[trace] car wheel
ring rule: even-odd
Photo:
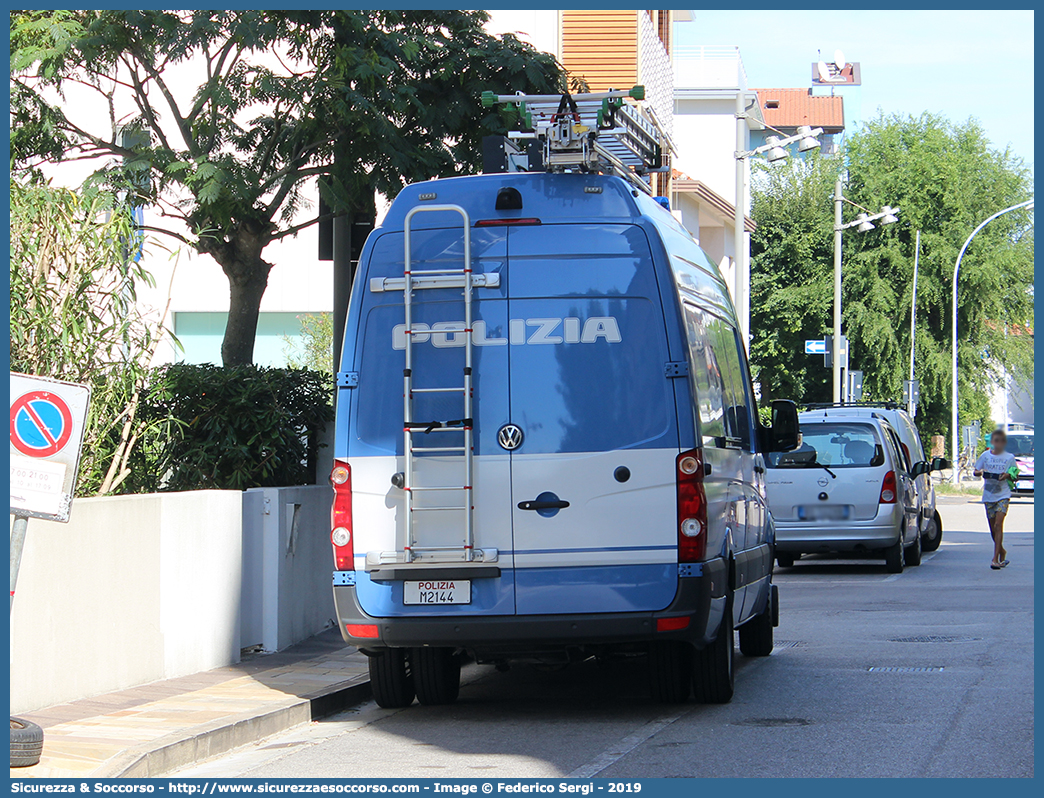
[[[42,755],[44,733],[40,726],[30,721],[12,716],[10,722],[10,768],[30,767],[39,763]]]
[[[412,704],[415,694],[413,675],[408,663],[405,649],[394,648],[368,657],[368,664],[371,688],[376,703],[383,708],[403,708]]]
[[[941,520],[938,511],[935,511],[932,517],[926,525],[924,534],[922,536],[922,551],[927,552],[932,552],[938,549],[941,543],[943,532]]]
[[[770,655],[774,646],[774,618],[779,618],[773,605],[777,593],[773,585],[768,585],[768,598],[765,607],[762,612],[749,620],[739,628],[739,645],[741,653],[748,657],[761,657]]]
[[[888,573],[897,574],[903,572],[905,564],[904,533],[900,532],[897,542],[885,550],[885,562]]]
[[[687,643],[680,641],[654,641],[650,647],[648,661],[650,684],[653,698],[662,703],[681,703],[686,701],[691,693],[691,685],[693,670],[693,647]]]
[[[778,566],[782,568],[788,568],[793,567],[796,560],[801,555],[790,553],[778,553],[776,558]]]
[[[411,664],[417,697],[422,705],[442,705],[454,703],[459,695],[461,665],[460,658],[452,648],[425,647],[411,649]]]
[[[904,559],[906,564],[910,566],[920,566],[922,557],[922,543],[921,534],[916,534],[914,543],[907,547],[904,552]]]
[[[732,613],[732,599],[731,594],[727,600],[723,618],[715,641],[700,651],[695,652],[693,672],[693,689],[696,701],[700,703],[728,703],[734,695],[734,627]]]

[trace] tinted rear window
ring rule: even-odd
[[[796,450],[788,452],[768,454],[768,466],[774,468],[827,466],[831,468],[857,468],[876,467],[884,464],[884,451],[876,429],[871,425],[842,423],[830,424],[810,424],[806,422],[802,426],[801,442]]]

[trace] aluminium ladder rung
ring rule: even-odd
[[[467,452],[467,447],[410,447],[410,451],[414,453],[422,452]]]
[[[411,270],[405,273],[413,276],[420,275],[463,275],[469,273],[471,269],[428,269],[424,270]]]
[[[455,426],[457,427],[436,427],[429,429],[420,427],[404,430],[404,432],[411,435],[417,433],[424,434],[428,434],[436,432],[462,432],[472,428],[470,427]]]
[[[462,392],[466,389],[461,387],[431,388],[411,388],[412,393],[439,393]]]
[[[407,335],[420,334],[440,334],[473,332],[473,329],[463,326],[455,326],[453,327],[442,327],[438,329],[427,328],[423,329],[418,328],[416,329],[411,328],[404,331]]]
[[[439,491],[457,491],[470,490],[472,486],[432,486],[416,487],[410,487],[411,491],[416,492]]]
[[[415,552],[429,552],[452,551],[460,551],[462,547],[453,547],[445,546],[443,547],[413,547],[411,550]],[[466,545],[462,548],[471,549],[471,546]]]
[[[410,512],[433,511],[464,511],[470,509],[468,506],[453,506],[431,507],[419,507],[415,506],[410,508]],[[456,551],[456,548],[452,549]]]

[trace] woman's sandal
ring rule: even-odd
[[[993,570],[1000,570],[1003,566],[994,562],[991,562],[990,567]]]
[[[999,564],[1001,568],[1005,567],[1010,564],[1008,563],[1010,562],[1007,558]]]

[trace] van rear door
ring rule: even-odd
[[[679,450],[673,387],[664,372],[669,359],[664,316],[648,239],[641,227],[623,224],[571,224],[511,228],[508,235],[510,420],[522,433],[521,443],[511,453],[511,511],[513,516],[516,608],[519,614],[618,612],[663,609],[675,597],[677,582],[675,459]]]
[[[393,475],[404,470],[404,313],[402,288],[382,290],[381,280],[402,279],[404,268],[403,233],[387,232],[378,238],[356,289],[363,294],[356,329],[346,336],[345,365],[356,372],[357,386],[340,394],[351,402],[346,442],[337,446],[347,452],[352,469],[357,593],[363,609],[375,617],[464,614],[510,615],[515,611],[509,485],[510,456],[496,444],[497,430],[508,421],[508,318],[505,286],[474,289],[474,472],[473,499],[476,549],[498,554],[484,562],[464,563],[465,522],[462,512],[446,508],[464,504],[462,490],[432,491],[415,494],[414,539],[419,548],[445,547],[445,551],[395,569],[396,579],[373,579],[370,575],[384,563],[386,571],[402,555],[405,542],[405,492],[392,484]],[[464,308],[460,287],[415,289],[412,303],[415,334],[413,348],[414,420],[443,422],[462,419],[462,393],[423,393],[419,390],[463,386],[464,333],[438,331],[462,327]],[[453,565],[460,571],[469,567],[500,568],[500,576],[471,579],[466,604],[407,605],[403,583],[409,580],[407,568],[442,568]],[[420,221],[412,236],[412,265],[415,271],[462,268],[464,234],[451,213],[444,219]],[[415,486],[465,486],[464,458],[458,453],[420,452],[413,457]],[[503,229],[473,229],[472,234],[472,265],[476,274],[502,273],[506,260],[506,235]],[[414,446],[423,449],[462,446],[463,432],[436,430],[412,435]],[[424,228],[424,224],[446,224],[440,228]]]

